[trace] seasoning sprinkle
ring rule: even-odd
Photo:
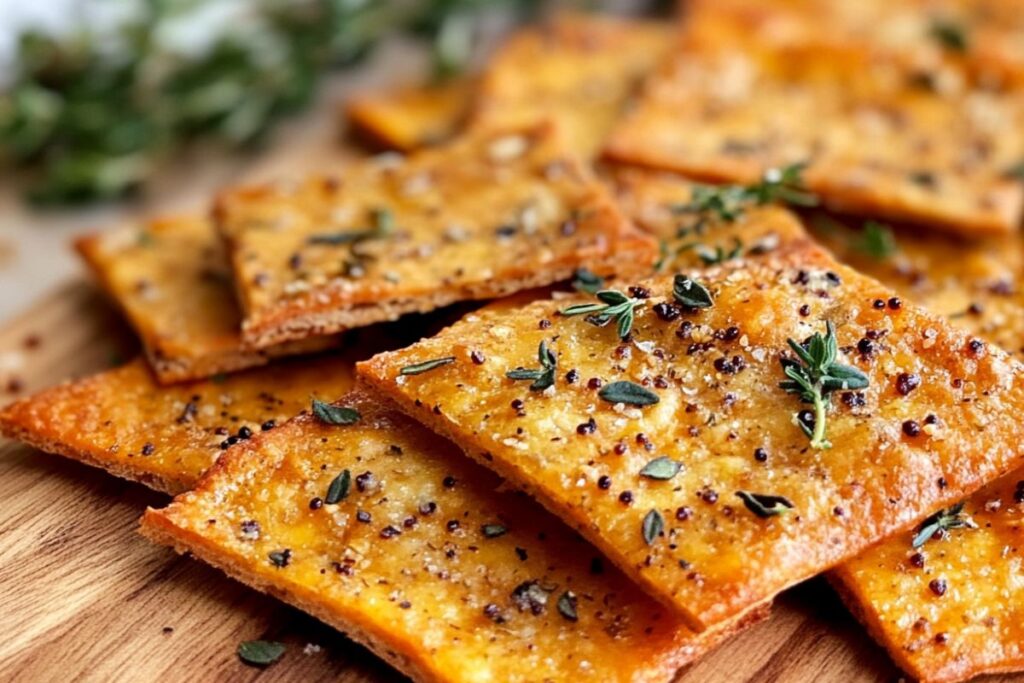
[[[817,197],[806,190],[802,176],[806,163],[796,163],[785,167],[768,169],[759,183],[749,185],[699,186],[694,189],[692,199],[689,203],[672,206],[672,211],[677,214],[696,214],[701,217],[713,216],[725,222],[733,222],[739,218],[749,206],[760,206],[777,202],[806,207],[815,206],[819,203]]]
[[[616,381],[604,386],[598,391],[599,398],[612,403],[620,403],[632,405],[645,406],[657,404],[660,400],[659,396],[655,393],[638,384],[628,381]]]
[[[837,363],[838,345],[833,324],[830,320],[826,324],[826,334],[815,333],[803,345],[791,339],[787,340],[790,347],[797,356],[796,360],[785,357],[780,359],[784,374],[788,379],[780,383],[780,388],[799,397],[804,402],[813,404],[814,409],[813,418],[810,425],[806,420],[798,419],[797,423],[810,439],[812,448],[825,449],[831,446],[826,437],[826,422],[831,393],[837,390],[844,391],[862,389],[868,386],[870,380],[859,369]]]
[[[664,456],[661,456],[650,461],[641,469],[640,475],[647,478],[658,480],[669,480],[676,476],[682,469],[682,464]]]
[[[405,376],[421,374],[445,365],[451,364],[456,360],[454,356],[448,356],[405,366],[400,369],[400,374]]]
[[[348,244],[354,244],[373,239],[380,239],[390,236],[394,231],[394,218],[392,212],[385,208],[376,208],[371,211],[371,221],[372,227],[367,229],[315,235],[310,236],[307,241],[310,244],[338,246]]]
[[[569,621],[574,622],[578,621],[577,604],[578,602],[576,594],[567,590],[560,595],[557,602],[557,609],[562,616]]]
[[[746,508],[762,519],[780,515],[794,508],[793,503],[786,498],[781,496],[761,494],[744,491],[737,491],[736,494],[742,501]]]
[[[712,296],[706,287],[700,283],[684,275],[678,274],[674,277],[673,286],[673,294],[675,301],[684,306],[691,308],[699,309],[711,307],[713,304]]]
[[[360,413],[355,409],[347,407],[334,405],[315,399],[312,400],[312,413],[317,419],[326,424],[341,426],[355,424],[361,417]]]
[[[645,542],[650,546],[658,536],[663,532],[665,523],[663,517],[659,511],[655,509],[651,509],[644,517],[642,525],[642,532]]]
[[[505,535],[508,530],[504,525],[496,523],[484,524],[481,528],[483,535],[487,538],[496,538]]]
[[[616,290],[602,290],[597,292],[596,297],[603,303],[576,304],[560,311],[564,316],[587,315],[586,321],[598,327],[603,327],[613,320],[617,322],[617,330],[620,338],[625,339],[632,329],[634,318],[634,309],[644,304],[642,299],[629,297],[625,294]]]
[[[538,347],[538,359],[541,369],[528,369],[520,367],[506,373],[506,377],[513,380],[532,380],[530,391],[542,391],[554,385],[557,359],[554,353],[547,347],[546,342],[542,340]]]
[[[922,546],[939,533],[959,528],[977,529],[977,524],[963,511],[964,503],[960,502],[948,508],[939,511],[922,522],[912,542],[912,547],[916,549]]]
[[[345,499],[349,494],[351,483],[351,474],[348,469],[344,469],[341,473],[334,478],[331,482],[324,500],[325,504],[336,504]]]
[[[244,663],[255,666],[266,666],[275,662],[286,652],[286,646],[282,643],[273,641],[255,640],[241,642],[237,649],[237,655]]]
[[[590,294],[595,294],[603,288],[604,284],[604,278],[585,268],[580,268],[575,271],[572,282],[572,287],[578,291]]]

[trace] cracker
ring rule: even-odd
[[[429,311],[457,301],[490,298],[566,279],[580,266],[607,272],[644,272],[656,258],[657,246],[623,217],[606,190],[569,154],[550,125],[542,124],[529,128],[494,131],[479,130],[451,144],[422,151],[405,159],[390,157],[352,165],[340,178],[312,177],[295,187],[267,186],[237,189],[221,196],[217,207],[220,228],[228,240],[238,289],[245,312],[242,338],[258,347],[397,318],[404,313]]]
[[[503,490],[497,477],[460,456],[456,447],[376,400],[355,393],[337,403],[358,410],[360,420],[348,426],[330,426],[307,414],[228,452],[193,491],[180,497],[164,510],[147,510],[142,531],[151,538],[203,559],[250,586],[289,602],[343,631],[417,681],[663,681],[726,636],[762,616],[761,609],[733,623],[697,635],[634,586],[567,527],[515,492]],[[346,496],[332,503],[328,492],[344,471],[350,472]]]
[[[673,277],[663,276],[643,283],[630,336],[622,343],[615,321],[601,328],[580,317],[558,314],[571,304],[596,301],[584,297],[538,302],[516,311],[475,313],[434,337],[358,364],[357,374],[405,410],[535,496],[578,529],[651,594],[701,628],[726,619],[800,581],[841,562],[1021,464],[1019,412],[1024,405],[1024,368],[994,347],[976,344],[943,320],[893,298],[892,291],[838,263],[819,250],[807,249],[746,262],[735,261],[694,275],[709,288],[715,305],[694,311],[673,307]],[[808,403],[780,387],[787,341],[824,333],[828,321],[836,327],[840,362],[860,368],[871,384],[863,390],[835,392],[825,415],[830,450],[814,447],[798,422],[814,422]],[[638,383],[660,400],[655,405],[619,405],[599,393],[622,381]],[[545,369],[537,357],[541,340],[557,358],[550,389],[507,377]],[[762,518],[739,492],[786,497],[793,507],[783,514]],[[923,425],[933,413],[939,428],[909,437],[909,421]],[[860,339],[876,337],[869,355],[857,352]],[[415,375],[425,362],[442,358],[454,360]]]
[[[974,80],[987,84],[1020,84],[1024,78],[1024,55],[1018,46],[1024,42],[1024,2],[1013,0],[862,0],[853,3],[843,0],[692,0],[687,7],[687,28],[691,31],[731,31],[737,40],[756,40],[773,42],[869,45],[897,55],[919,74],[941,84],[943,70],[949,68],[961,70]]]
[[[390,90],[354,94],[346,103],[345,116],[355,135],[378,147],[406,152],[447,141],[459,131],[469,112],[476,86],[475,79],[462,77],[435,84],[402,87]]]
[[[721,41],[698,41],[672,58],[649,81],[640,102],[616,127],[604,152],[608,158],[626,163],[661,168],[716,182],[752,182],[768,169],[806,162],[805,183],[830,208],[848,213],[913,222],[967,236],[1010,233],[1019,227],[1024,201],[1024,188],[1005,174],[1024,157],[1024,130],[1019,97],[998,92],[962,89],[948,93],[921,88],[898,61],[857,49],[793,46],[772,49]]]
[[[248,434],[282,422],[309,405],[311,395],[329,401],[343,394],[352,383],[352,360],[344,357],[323,356],[280,362],[267,367],[196,382],[160,387],[145,361],[140,358],[119,368],[52,388],[0,408],[0,432],[44,451],[71,458],[170,494],[188,490],[229,444]]]
[[[723,217],[714,212],[696,209],[694,193],[701,185],[677,175],[640,169],[626,168],[610,170],[608,181],[612,184],[621,209],[640,227],[659,239],[660,256],[656,266],[657,272],[674,272],[680,269],[707,266],[742,257],[747,258],[766,255],[810,240],[798,216],[780,205],[747,206],[736,216]]]
[[[918,680],[934,683],[965,681],[979,675],[1024,670],[1024,586],[1020,579],[1022,544],[1021,514],[1024,509],[1024,471],[1019,471],[988,486],[967,500],[963,511],[979,527],[953,529],[943,538],[933,538],[915,550],[911,545],[917,529],[897,535],[836,569],[831,579],[850,608],[899,665]]]
[[[956,326],[969,331],[1019,357],[1024,353],[1024,292],[1021,288],[1021,274],[1024,270],[1024,240],[1019,233],[1010,236],[968,241],[904,228],[895,230],[883,224],[869,222],[863,225],[837,221],[824,216],[814,216],[810,221],[814,235],[842,261],[875,278],[907,298],[934,313],[945,316]]]
[[[324,349],[339,342],[334,337],[313,338],[258,350],[244,349],[241,338],[241,314],[234,296],[227,259],[222,244],[209,221],[199,217],[183,216],[153,220],[141,227],[129,226],[80,238],[75,245],[102,286],[123,311],[141,339],[158,381],[165,384],[197,379],[265,364],[272,358]]]
[[[663,23],[628,20],[596,15],[560,14],[546,25],[524,28],[511,36],[492,58],[483,75],[474,109],[473,122],[495,125],[523,125],[548,118],[557,121],[566,132],[571,148],[583,158],[591,158],[599,151],[607,135],[642,80],[668,52],[673,42],[671,29]]]

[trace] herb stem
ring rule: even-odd
[[[820,382],[819,385],[819,390],[813,394],[813,405],[815,422],[810,444],[813,449],[826,449],[831,448],[831,444],[826,438],[826,429],[827,411],[829,403],[825,393],[820,390]]]

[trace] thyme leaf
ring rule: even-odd
[[[747,509],[762,519],[782,514],[794,508],[793,503],[786,498],[781,496],[755,493],[740,490],[735,493],[741,499]]]
[[[640,475],[650,479],[661,480],[669,480],[676,476],[682,469],[681,464],[665,456],[661,456],[650,461],[641,469]]]
[[[829,320],[826,324],[826,334],[814,333],[803,345],[789,338],[788,343],[797,358],[781,357],[780,362],[787,379],[779,384],[780,388],[799,397],[801,401],[813,404],[814,414],[813,426],[798,419],[798,423],[809,439],[812,448],[825,449],[831,446],[826,437],[826,422],[831,393],[837,390],[853,390],[868,387],[869,379],[859,369],[837,363],[838,345],[833,324]]]
[[[347,498],[351,485],[351,475],[350,470],[344,469],[341,473],[334,478],[329,485],[324,501],[327,504],[336,504]]]
[[[313,399],[312,406],[312,413],[317,419],[326,424],[339,426],[355,424],[361,417],[360,413],[355,409],[347,407],[334,405],[321,401],[317,399]]]
[[[372,227],[366,229],[331,233],[314,234],[307,239],[308,244],[316,244],[338,246],[348,244],[355,244],[374,239],[383,239],[394,233],[394,217],[390,210],[378,207],[371,211],[371,221]]]
[[[574,592],[567,590],[560,595],[557,602],[557,609],[562,616],[569,621],[574,622],[578,621],[577,605],[578,601],[577,597]]]
[[[586,321],[601,328],[615,319],[619,338],[626,339],[632,329],[634,318],[634,310],[643,304],[643,300],[630,297],[616,290],[601,290],[595,294],[601,303],[578,304],[563,309],[559,312],[564,316],[586,315]]]
[[[573,288],[583,293],[594,294],[601,290],[604,285],[604,278],[585,268],[580,268],[575,271],[572,283]]]
[[[695,280],[681,274],[677,274],[674,279],[673,284],[673,295],[676,301],[681,304],[690,308],[701,309],[713,306],[713,299],[708,289],[703,285]]]
[[[407,376],[414,375],[418,375],[452,363],[457,359],[453,356],[447,356],[418,363],[405,366],[400,369],[400,375]]]
[[[854,245],[857,250],[877,260],[885,260],[894,255],[899,250],[892,229],[887,225],[874,221],[867,221],[864,225],[859,241]]]
[[[967,528],[976,529],[978,525],[963,511],[964,503],[960,502],[948,508],[939,511],[922,522],[912,542],[912,547],[916,549],[922,546],[939,533],[958,528]]]
[[[660,512],[655,509],[651,509],[645,516],[642,523],[642,532],[644,540],[650,546],[663,531],[665,524],[664,519]]]
[[[241,642],[237,649],[237,655],[244,663],[255,666],[266,666],[275,662],[286,652],[286,646],[282,643],[274,641],[256,640]]]
[[[599,390],[598,394],[601,399],[613,403],[620,403],[644,406],[657,404],[660,400],[657,394],[636,383],[624,380],[610,383]]]
[[[819,199],[805,188],[802,175],[806,163],[796,163],[780,168],[767,169],[760,182],[749,185],[700,186],[695,188],[690,202],[669,207],[675,214],[697,214],[699,224],[710,217],[729,223],[736,221],[750,206],[761,206],[773,203],[782,203],[804,207],[816,206]]]
[[[554,385],[557,365],[557,359],[554,353],[547,347],[546,342],[542,340],[539,345],[538,352],[539,369],[529,369],[520,367],[506,372],[506,377],[513,380],[532,380],[530,391],[542,391]]]

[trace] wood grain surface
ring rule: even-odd
[[[0,681],[344,681],[395,681],[402,677],[340,634],[273,599],[259,595],[199,563],[150,544],[136,532],[137,520],[146,505],[162,506],[168,498],[94,469],[9,442],[0,443],[0,648]],[[677,680],[686,683],[899,681],[901,675],[851,618],[824,582],[817,579],[780,597],[771,620],[743,634],[682,672]],[[0,331],[0,391],[15,377],[23,384],[22,393],[102,369],[133,354],[134,343],[117,316],[90,284],[73,281],[38,303],[32,311]],[[234,654],[239,641],[260,637],[281,640],[289,646],[283,659],[263,671],[243,665]],[[1021,680],[1007,676],[989,681]]]

